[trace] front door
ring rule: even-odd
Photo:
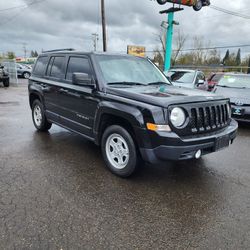
[[[65,80],[58,90],[58,94],[60,106],[60,115],[61,123],[65,126],[90,138],[93,138],[93,131],[94,119],[99,99],[96,90],[92,90],[91,88],[72,84],[72,77],[73,73],[85,73],[93,76],[93,71],[88,57],[72,55],[68,57],[67,67],[65,76]]]

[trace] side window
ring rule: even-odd
[[[51,69],[50,74],[48,74],[52,77],[60,79],[64,75],[63,72],[64,57],[54,57],[53,63]]]
[[[206,79],[204,74],[202,73],[198,73],[197,77],[197,81],[202,80],[204,80],[205,82]]]
[[[33,71],[33,74],[36,76],[43,76],[45,73],[48,60],[48,57],[42,56],[44,57],[39,57],[37,60],[35,67]]]
[[[51,57],[48,65],[46,75],[49,76],[50,76],[51,72],[51,70],[55,57]]]
[[[72,77],[73,73],[81,73],[92,74],[91,67],[88,59],[87,58],[77,57],[70,57],[68,64],[66,78],[68,80],[72,80]]]

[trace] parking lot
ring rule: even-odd
[[[234,144],[228,149],[205,157],[197,161],[187,161],[179,163],[168,163],[159,166],[145,165],[136,175],[129,179],[119,179],[106,170],[99,148],[79,136],[54,125],[49,134],[37,133],[32,123],[29,105],[26,80],[20,80],[20,87],[0,88],[0,249],[197,249],[249,249],[250,243],[250,126],[240,125],[238,137]]]

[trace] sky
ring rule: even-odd
[[[31,50],[36,50],[40,53],[42,50],[46,50],[66,48],[73,48],[84,51],[93,51],[93,46],[92,33],[99,33],[98,51],[102,50],[102,41],[100,7],[100,0],[0,0],[0,53],[4,53],[8,51],[14,51],[17,56],[24,56],[24,44],[29,54]],[[162,30],[161,23],[167,19],[167,15],[160,15],[158,11],[171,7],[171,3],[161,6],[152,0],[126,0],[122,1],[114,0],[105,0],[107,23],[108,49],[111,52],[126,52],[127,45],[137,45],[146,46],[148,52],[160,46],[157,36]],[[179,22],[180,26],[175,26],[173,45],[176,41],[176,35],[179,31],[188,37],[184,48],[193,48],[193,37],[198,36],[203,37],[205,43],[209,43],[213,46],[222,46],[250,44],[250,34],[249,30],[250,20],[221,13],[209,7],[205,7],[201,11],[195,12],[191,7],[185,7],[184,11],[175,14],[175,20]],[[249,0],[211,0],[212,4],[220,7],[247,15],[250,9]],[[250,55],[250,47],[242,49],[243,55]],[[41,2],[25,7],[30,3],[34,1],[39,1]],[[238,49],[232,49],[233,53]],[[226,52],[221,50],[222,55]]]

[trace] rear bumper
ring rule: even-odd
[[[148,162],[154,164],[170,160],[178,161],[182,160],[186,160],[195,158],[197,151],[201,150],[202,155],[204,155],[218,151],[228,146],[231,142],[232,144],[237,134],[238,125],[236,121],[232,120],[230,125],[222,131],[213,135],[189,139],[184,140],[177,136],[173,144],[173,136],[170,141],[172,145],[168,145],[168,141],[167,135],[165,139],[166,144],[153,148],[141,148],[140,151],[143,159]],[[221,145],[219,144],[223,141],[228,141],[229,144],[226,143]],[[159,140],[164,141],[160,137]]]

